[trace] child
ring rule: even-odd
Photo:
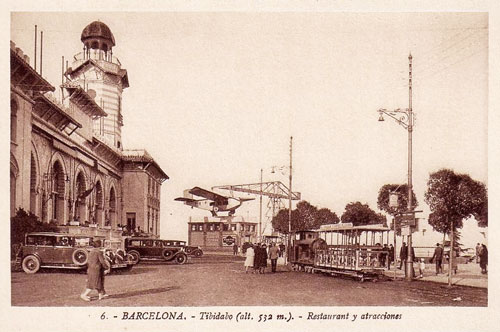
[[[419,274],[420,272],[419,278],[422,278],[423,277],[423,273],[425,269],[425,267],[424,258],[421,258],[419,264],[418,263],[419,269]]]

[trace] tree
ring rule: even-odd
[[[380,188],[378,195],[377,206],[380,210],[384,211],[393,217],[402,212],[408,211],[408,184],[402,184],[400,185],[396,184],[386,184]],[[393,207],[389,206],[389,197],[391,193],[397,193],[398,199],[398,207]],[[418,205],[418,201],[412,189],[412,201],[414,209]],[[396,228],[397,232],[397,235],[401,235],[401,228]]]
[[[336,224],[340,222],[340,220],[336,213],[327,208],[322,208],[317,211],[316,218],[316,223],[315,228],[317,228],[322,225],[327,224]]]
[[[375,224],[379,224],[382,223],[386,225],[387,221],[385,216],[372,210],[367,204],[363,204],[359,202],[352,202],[346,205],[345,210],[341,217],[342,223],[351,223],[355,226]]]
[[[323,224],[337,223],[340,221],[337,215],[326,208],[319,209],[306,201],[302,201],[297,204],[296,209],[292,210],[291,227],[292,231],[299,230],[314,229]],[[288,227],[289,221],[288,220],[289,216],[288,209],[281,209],[272,220],[273,228],[277,231],[283,233],[288,233],[289,225]]]
[[[463,220],[474,217],[478,223],[479,226],[486,227],[488,223],[488,205],[487,190],[485,185],[480,182],[473,180],[469,175],[463,174],[455,174],[452,170],[446,169],[442,169],[430,175],[428,182],[428,188],[425,194],[425,200],[432,212],[429,217],[429,224],[437,231],[443,233],[450,233],[451,230],[455,230],[463,227]]]
[[[449,234],[451,245],[449,283],[451,287],[451,268],[454,257],[454,234],[458,229],[463,227],[463,220],[474,217],[480,226],[484,227],[488,225],[487,206],[488,202],[486,186],[482,183],[474,180],[467,174],[457,174],[453,171],[448,169],[443,169],[431,174],[428,181],[428,187],[424,197],[432,212],[429,216],[429,223],[435,230],[444,234]]]

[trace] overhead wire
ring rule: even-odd
[[[464,50],[464,48],[474,44],[475,41],[468,43],[464,45],[464,42],[472,37],[477,34],[474,32],[460,39],[448,46],[444,49],[440,51],[434,51],[435,56],[431,56],[430,58],[420,57],[419,58],[425,61],[429,61],[419,68],[419,72],[422,73],[426,71],[434,69],[436,65],[440,64],[444,60]],[[448,52],[453,49],[457,50],[453,52]]]

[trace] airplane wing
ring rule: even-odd
[[[253,200],[256,198],[238,198],[239,201],[242,202]]]
[[[176,201],[189,202],[193,202],[197,201],[197,200],[190,198],[183,197],[179,197],[174,199]]]
[[[197,196],[203,197],[207,199],[211,200],[217,203],[222,204],[227,201],[227,197],[198,187],[194,187],[188,192],[190,193]]]

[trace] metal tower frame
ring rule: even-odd
[[[290,196],[292,200],[301,200],[301,192],[290,192],[290,189],[280,181],[273,181],[269,182],[263,182],[247,184],[214,186],[213,189],[229,190],[233,196],[233,192],[241,192],[261,196],[265,196],[269,198],[267,205],[267,210],[265,214],[267,220],[263,229],[260,230],[260,236],[264,232],[267,226],[280,209],[286,208],[285,204],[282,200],[290,200]]]

